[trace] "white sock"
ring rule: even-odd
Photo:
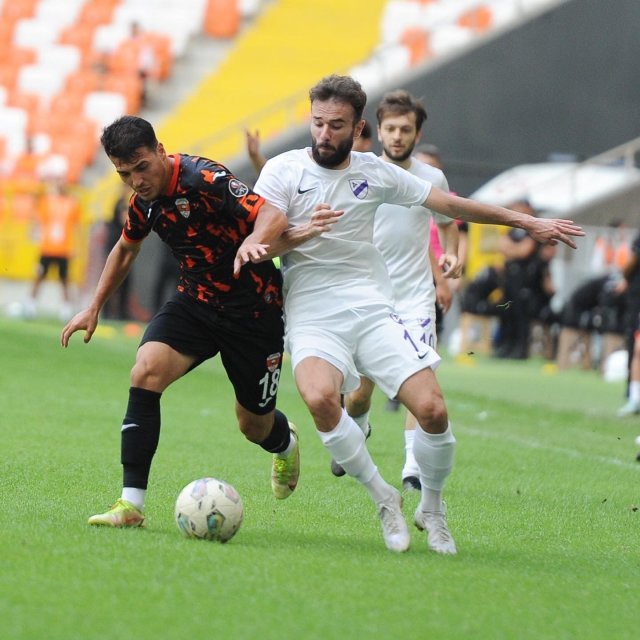
[[[446,431],[441,434],[429,434],[419,427],[415,430],[413,451],[420,470],[420,479],[422,488],[420,508],[424,511],[438,511],[442,509],[441,494],[446,478],[450,475],[453,465],[454,451],[456,441],[449,424]]]
[[[410,476],[419,476],[419,468],[413,452],[413,446],[414,442],[415,430],[408,430],[404,429],[405,451],[405,462],[402,474],[403,479]]]
[[[139,509],[143,512],[145,502],[146,490],[137,488],[128,487],[124,487],[122,490],[121,498],[133,504]]]
[[[631,381],[629,385],[629,399],[631,402],[638,403],[640,402],[640,381]]]
[[[363,484],[376,503],[383,501],[388,498],[391,492],[390,487],[382,478],[366,447],[364,434],[343,408],[341,420],[331,432],[318,432],[322,442],[329,452],[334,460],[343,467],[346,473]]]
[[[369,419],[370,411],[366,411],[366,412],[358,416],[351,416],[353,420],[358,426],[366,437],[369,429]]]

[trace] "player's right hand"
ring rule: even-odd
[[[66,325],[63,329],[61,336],[61,345],[66,348],[73,333],[80,330],[85,330],[84,342],[88,343],[96,329],[98,322],[98,314],[89,309],[85,309],[74,316]]]
[[[325,203],[319,203],[316,206],[309,222],[309,225],[311,233],[310,237],[314,237],[330,230],[332,227],[340,218],[344,214],[344,210],[333,210],[329,204]]]

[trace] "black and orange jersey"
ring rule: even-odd
[[[281,274],[270,260],[257,264],[249,263],[243,266],[237,279],[233,275],[233,264],[238,248],[250,233],[264,199],[241,182],[224,166],[205,158],[183,154],[175,154],[173,174],[165,195],[149,203],[136,194],[130,201],[128,218],[123,231],[124,237],[131,242],[140,242],[153,230],[169,246],[180,265],[179,291],[210,305],[220,312],[259,315],[263,310],[282,306]]]

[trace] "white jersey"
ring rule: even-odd
[[[384,203],[376,211],[374,231],[374,244],[382,254],[391,280],[396,311],[405,320],[416,318],[422,319],[435,315],[436,297],[432,271],[428,253],[430,237],[430,216],[425,213],[433,215],[436,223],[453,223],[452,219],[420,206],[406,207]],[[408,172],[431,183],[445,192],[450,191],[443,171],[412,158]]]
[[[284,280],[285,311],[287,322],[294,323],[299,319],[309,319],[345,309],[364,308],[372,304],[391,305],[392,293],[388,273],[380,252],[373,245],[374,215],[381,203],[394,203],[405,207],[422,204],[430,192],[431,184],[392,164],[382,160],[372,153],[351,152],[350,166],[343,170],[325,169],[313,161],[308,148],[286,152],[268,161],[262,170],[254,190],[287,214],[290,224],[294,226],[308,221],[318,203],[327,203],[335,210],[344,210],[344,214],[328,232],[310,240],[283,256],[281,263]],[[426,224],[428,220],[427,210],[421,208]]]

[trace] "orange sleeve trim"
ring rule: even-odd
[[[261,195],[258,200],[257,199],[252,208],[248,217],[248,222],[254,222],[262,206],[265,202],[265,200]]]
[[[128,243],[133,244],[137,244],[141,243],[144,239],[145,238],[139,239],[133,239],[128,236],[125,229],[124,228],[121,235]]]
[[[170,154],[170,156],[174,161],[173,166],[173,170],[171,178],[166,191],[164,195],[168,196],[172,195],[175,191],[177,186],[180,166],[180,158],[179,154]]]

